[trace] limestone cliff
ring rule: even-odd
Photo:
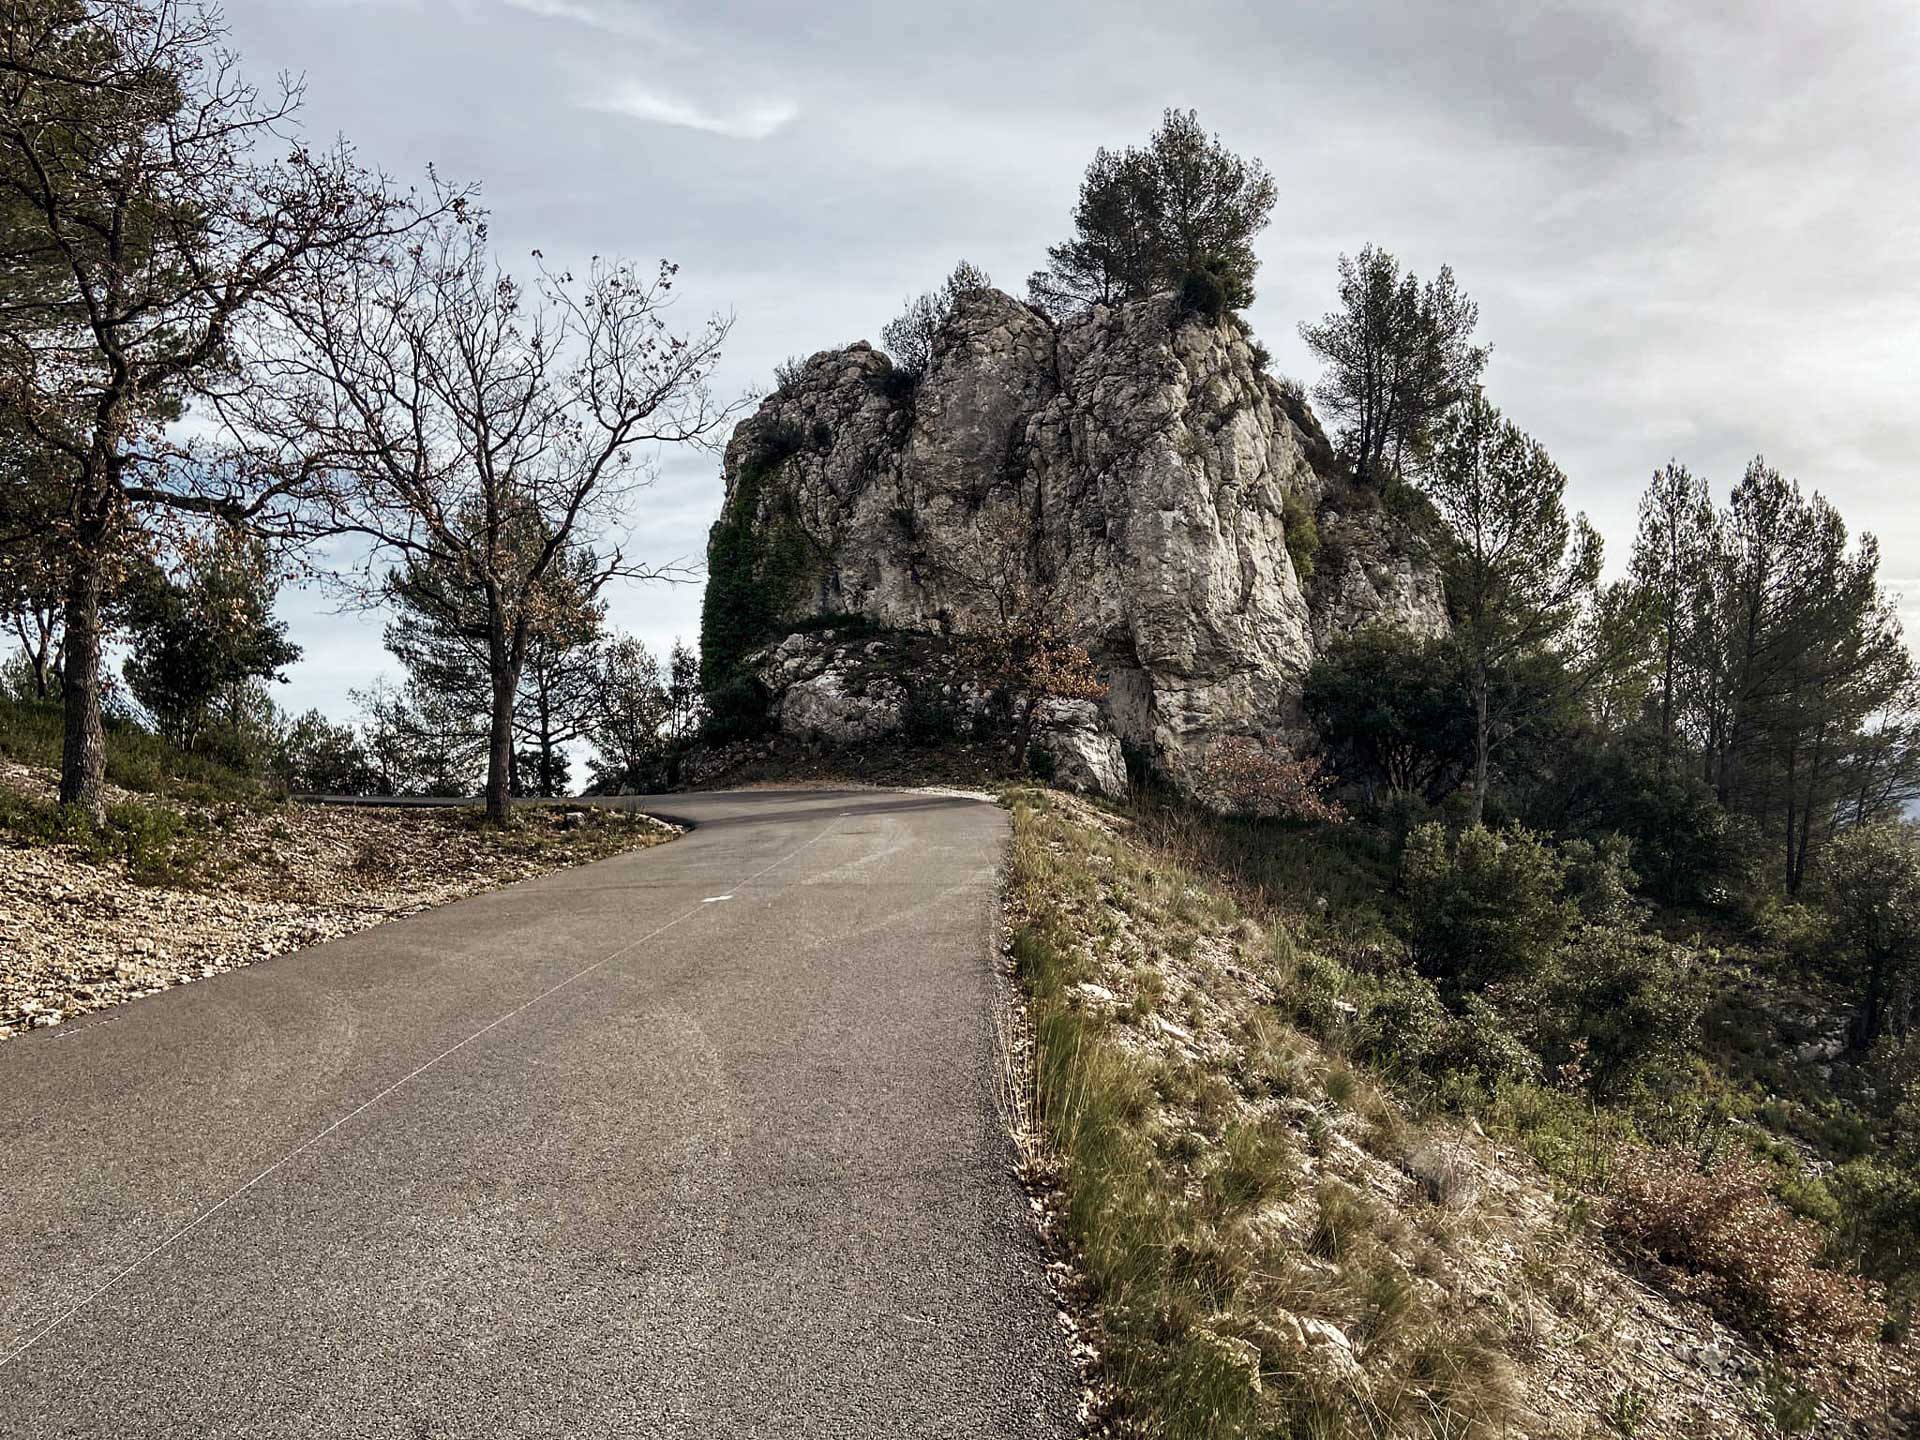
[[[1438,580],[1375,497],[1344,480],[1305,402],[1260,370],[1240,321],[1186,316],[1172,295],[1090,312],[1062,326],[995,290],[963,298],[916,387],[866,343],[814,355],[740,426],[726,453],[727,503],[712,535],[705,638],[710,680],[753,676],[775,720],[788,732],[861,740],[911,723],[908,686],[880,673],[903,637],[965,637],[1014,582],[1065,613],[1110,682],[1100,706],[1053,706],[1048,728],[1065,763],[1088,767],[1080,782],[1108,789],[1122,742],[1178,781],[1212,742],[1224,735],[1296,731],[1302,678],[1329,639],[1373,618],[1429,633],[1447,625]],[[940,698],[963,709],[974,701],[957,680]]]

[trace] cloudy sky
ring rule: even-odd
[[[1911,489],[1920,428],[1920,13],[1908,0],[1542,4],[1379,0],[1293,4],[1214,0],[922,4],[909,0],[227,0],[236,45],[255,73],[305,73],[309,131],[346,134],[370,161],[403,178],[425,170],[482,181],[503,256],[675,258],[687,324],[716,309],[738,315],[721,388],[764,388],[777,361],[876,334],[901,301],[968,257],[1013,291],[1063,231],[1081,171],[1095,147],[1143,140],[1166,106],[1191,107],[1233,147],[1264,159],[1280,186],[1251,320],[1284,372],[1314,378],[1295,326],[1331,306],[1337,255],[1373,240],[1425,275],[1445,261],[1480,304],[1493,399],[1552,450],[1620,563],[1645,477],[1675,455],[1724,492],[1755,453],[1834,499],[1852,523],[1881,536],[1887,585],[1920,601],[1920,508]],[[347,713],[346,693],[383,666],[373,626],[305,592],[282,602],[306,654],[281,699]],[[699,558],[722,492],[716,458],[672,455],[631,519],[653,559]],[[637,588],[613,597],[617,621],[656,644],[697,633],[699,588]]]

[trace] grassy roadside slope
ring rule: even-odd
[[[1076,1267],[1089,1309],[1104,1425],[1117,1433],[1180,1437],[1748,1436],[1871,1433],[1887,1405],[1884,1377],[1808,1376],[1625,1260],[1603,1232],[1606,1126],[1511,1114],[1512,1104],[1573,1109],[1579,1102],[1541,1088],[1478,1121],[1404,1103],[1384,1075],[1353,1066],[1335,1041],[1362,1019],[1339,967],[1300,943],[1297,924],[1244,913],[1217,878],[1193,872],[1141,838],[1128,821],[1059,794],[1020,790],[1011,796],[1010,947],[1035,1028],[1034,1107],[1045,1148],[1037,1163],[1057,1184],[1051,1238]],[[1531,1152],[1546,1142],[1592,1150],[1546,1171]]]

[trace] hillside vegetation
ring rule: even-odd
[[[1623,979],[1623,958],[1599,952],[1593,931],[1533,1020],[1500,991],[1449,1008],[1406,958],[1437,900],[1418,892],[1421,853],[1359,828],[1222,820],[1146,797],[1117,810],[1038,791],[1015,791],[1010,952],[1033,1009],[1036,1171],[1056,1185],[1052,1239],[1072,1260],[1089,1323],[1102,1421],[1122,1433],[1174,1436],[1749,1436],[1908,1433],[1917,1375],[1909,1324],[1915,1254],[1873,1186],[1911,1184],[1889,1133],[1862,1119],[1846,1136],[1821,1125],[1845,1112],[1808,1083],[1782,1091],[1802,997],[1768,980],[1774,954],[1761,942],[1721,951],[1686,981],[1707,1023],[1681,1040],[1652,1020],[1661,1000]],[[1587,1044],[1556,1049],[1554,1010],[1584,1016]],[[1658,1083],[1628,1083],[1620,1066],[1657,1065]]]

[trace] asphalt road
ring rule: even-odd
[[[1070,1434],[1074,1392],[1017,1186],[997,1099],[996,986],[989,955],[1004,816],[984,803],[908,793],[759,791],[670,798],[658,807],[698,827],[670,845],[535,880],[0,1044],[0,1437],[354,1437],[423,1437],[1050,1436]]]

